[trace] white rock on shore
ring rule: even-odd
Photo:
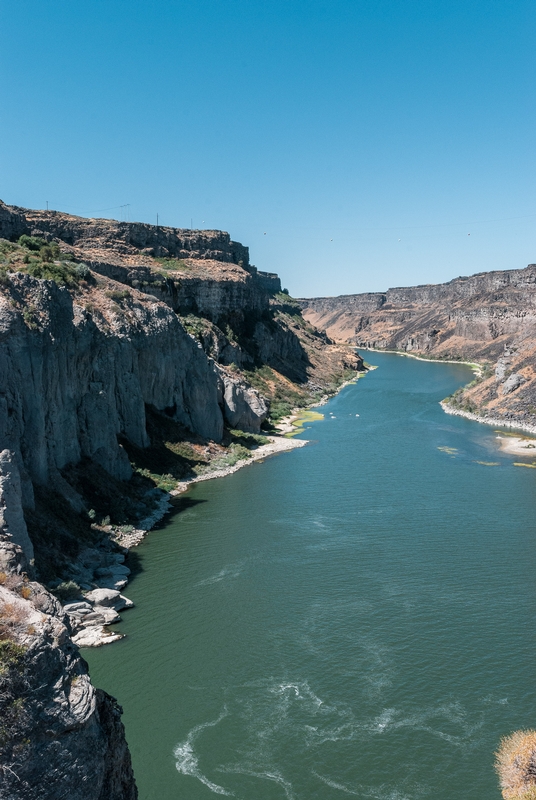
[[[73,633],[72,639],[79,646],[98,646],[116,641],[123,638],[122,634],[105,630],[106,626],[119,622],[121,618],[117,611],[133,607],[133,602],[122,595],[117,589],[101,588],[87,593],[83,601],[75,601],[64,604],[64,610],[68,614]]]
[[[445,413],[456,416],[458,416],[496,427],[510,428],[527,431],[529,433],[536,434],[536,426],[528,424],[518,420],[508,420],[497,418],[490,418],[456,408],[444,401],[440,401],[440,405]]]
[[[79,560],[73,571],[73,579],[84,587],[98,587],[84,593],[84,598],[65,603],[64,608],[69,617],[73,633],[72,639],[79,647],[93,647],[111,643],[123,638],[123,634],[109,631],[107,627],[120,621],[119,611],[132,607],[134,603],[120,593],[127,584],[130,569],[123,564],[125,557],[122,553],[112,553],[89,548],[81,553]],[[307,441],[286,438],[282,436],[268,436],[269,442],[252,450],[250,458],[241,460],[232,466],[210,471],[203,475],[179,482],[176,489],[169,494],[163,493],[155,509],[150,516],[140,522],[140,527],[122,535],[120,541],[124,547],[135,547],[153,526],[169,511],[171,506],[170,497],[186,491],[190,484],[226,476],[254,462],[276,454],[305,446]]]

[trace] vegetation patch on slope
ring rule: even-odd
[[[21,272],[40,279],[53,280],[58,284],[76,288],[81,281],[90,279],[90,269],[83,263],[79,263],[68,253],[61,252],[57,242],[46,242],[43,238],[22,235],[16,243],[0,238],[0,282],[5,283],[8,279],[9,273]]]

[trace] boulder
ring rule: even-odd
[[[502,385],[502,394],[505,395],[509,394],[517,389],[525,382],[525,378],[521,375],[517,373],[512,373]]]

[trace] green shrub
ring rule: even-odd
[[[75,264],[74,270],[77,276],[81,279],[86,280],[91,277],[91,273],[89,267],[85,263]]]
[[[61,285],[73,287],[77,285],[81,275],[77,271],[78,265],[67,262],[59,263],[38,261],[31,259],[28,265],[27,272],[34,277],[39,279],[52,280]]]
[[[25,660],[26,647],[17,644],[8,638],[3,638],[0,642],[0,763],[5,764],[12,762],[14,753],[18,750],[20,756],[21,745],[25,740],[21,741],[28,719],[25,707],[29,686]]]
[[[22,313],[23,319],[28,328],[32,330],[37,330],[39,326],[39,323],[35,308],[33,306],[29,306],[24,309]]]
[[[75,599],[81,596],[81,590],[79,585],[71,580],[59,584],[53,591],[53,594],[62,602]]]
[[[44,245],[39,249],[39,254],[42,261],[46,263],[52,262],[59,254],[59,247],[54,248],[50,245]]]
[[[189,314],[186,316],[181,316],[180,319],[181,323],[188,333],[198,338],[206,332],[209,328],[208,321],[193,314]]]
[[[165,270],[179,270],[181,271],[190,269],[189,267],[182,259],[157,257],[155,260]]]
[[[258,434],[250,433],[238,430],[230,430],[229,433],[237,443],[247,446],[255,446],[268,444],[270,440],[265,436]]]
[[[289,402],[283,401],[276,401],[271,404],[270,409],[270,419],[273,421],[278,421],[281,419],[290,415],[294,407]]]
[[[166,492],[170,492],[176,488],[179,478],[174,476],[170,473],[160,474],[153,472],[147,468],[136,467],[137,474],[152,481],[156,487]]]
[[[46,244],[45,240],[39,237],[35,237],[24,234],[19,237],[18,242],[19,245],[33,251],[38,251]]]
[[[0,640],[0,678],[13,667],[19,667],[26,651],[26,647],[19,645],[8,639]]]
[[[125,524],[127,525],[122,525],[118,526],[116,530],[120,533],[123,534],[128,534],[133,532],[135,527],[131,524]]]
[[[132,296],[128,290],[113,290],[111,291],[106,291],[105,294],[106,297],[118,303]]]
[[[227,453],[223,454],[212,461],[212,466],[218,469],[233,466],[239,461],[251,458],[250,450],[238,443],[232,443],[229,447]]]
[[[86,264],[78,264],[70,253],[61,253],[59,246],[56,242],[47,242],[42,238],[23,235],[19,239],[17,244],[0,239],[0,268],[4,277],[0,276],[0,284],[6,285],[9,271],[29,274],[36,278],[46,280],[53,280],[58,284],[76,288],[80,280],[91,280],[91,273]]]

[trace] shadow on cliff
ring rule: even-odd
[[[184,427],[165,412],[161,412],[150,406],[146,406],[146,429],[151,443],[145,448],[140,448],[123,437],[119,440],[126,451],[132,465],[139,475],[147,479],[159,488],[168,491],[175,487],[177,480],[195,476],[194,468],[208,463],[204,451],[207,443],[203,438]]]

